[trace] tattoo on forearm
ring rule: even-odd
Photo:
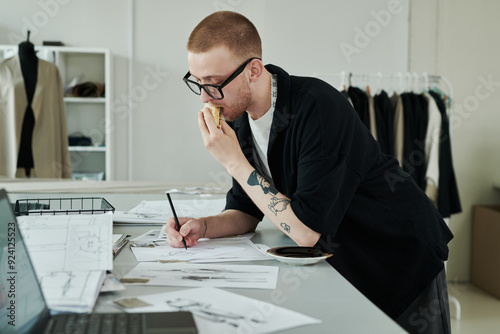
[[[261,175],[255,170],[250,174],[250,175],[247,181],[247,185],[253,186],[260,185],[260,186],[264,193],[265,194],[272,193],[270,194],[275,195],[279,192],[278,191],[272,187],[270,183]]]
[[[283,229],[285,231],[289,233],[290,233],[291,228],[290,227],[289,225],[283,222],[281,223],[280,224],[280,225]]]
[[[251,186],[255,186],[259,185],[264,193],[265,194],[271,194],[271,200],[268,206],[271,212],[277,215],[277,213],[286,210],[287,206],[290,204],[290,200],[286,197],[280,198],[277,197],[278,191],[272,187],[270,183],[261,175],[254,169],[247,180],[247,184]]]
[[[291,201],[286,198],[281,198],[275,197],[273,196],[269,205],[268,206],[268,207],[272,213],[273,212],[276,216],[277,214],[277,213],[285,210]]]

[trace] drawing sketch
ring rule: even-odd
[[[177,262],[182,261],[187,262],[196,259],[208,258],[239,250],[237,247],[212,247],[206,244],[200,246],[200,244],[187,249],[171,247],[167,244],[151,247],[130,247],[138,262],[152,261],[171,262]]]
[[[84,215],[54,215],[26,216],[18,217],[18,222],[37,276],[48,305],[52,311],[71,312],[91,312],[94,306],[100,288],[105,276],[105,270],[112,270],[112,213]]]
[[[146,223],[150,225],[164,225],[167,220],[173,216],[168,200],[162,201],[142,201],[136,206],[128,211],[115,211],[113,218],[114,222],[125,224],[137,224]],[[175,204],[176,212],[179,217],[197,217],[213,215],[221,212],[225,206],[225,199],[218,199],[208,198],[203,195],[194,199],[182,199],[174,198]]]
[[[167,244],[160,244],[154,247],[138,247],[131,248],[138,262],[151,261],[162,261],[167,262],[182,261],[198,263],[241,261],[273,260],[273,258],[264,253],[248,239],[244,238],[240,238],[230,239],[223,238],[219,239],[201,239],[196,246],[190,247],[186,250],[182,248],[176,248],[172,247]]]
[[[91,215],[62,215],[23,216],[18,218],[19,225],[35,268],[36,272],[84,270],[112,270],[112,219],[112,213]]]
[[[209,265],[178,263],[171,263],[141,262],[120,280],[124,283],[132,283],[149,285],[172,286],[209,287],[244,288],[269,289],[275,289],[277,281],[279,268],[275,266],[243,265]]]
[[[37,275],[49,309],[60,312],[91,312],[94,306],[97,295],[104,279],[105,271],[67,271],[65,272],[47,272]]]
[[[235,328],[239,328],[241,326],[241,322],[247,322],[257,324],[261,324],[265,323],[264,317],[254,317],[252,314],[248,315],[235,313],[229,310],[216,308],[210,303],[205,303],[185,298],[177,298],[175,299],[165,301],[168,305],[179,311],[189,311],[198,316],[213,322],[215,322],[227,324]]]
[[[194,316],[200,334],[219,333],[271,333],[301,326],[315,324],[322,321],[306,315],[263,301],[247,297],[216,288],[204,287],[171,292],[140,296],[136,298],[150,306],[127,308],[123,309],[128,312],[158,312],[183,310],[192,312]]]
[[[213,215],[222,212],[225,206],[225,198],[217,199],[212,199],[205,197],[200,197],[193,199],[180,199],[174,198],[176,212],[178,217],[197,217]],[[153,215],[158,215],[172,217],[172,213],[168,201],[164,200],[165,201],[143,201],[135,207],[127,212],[129,213]]]

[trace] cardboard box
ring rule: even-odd
[[[500,298],[500,205],[489,205],[491,206],[476,205],[473,209],[472,244],[471,273],[471,282],[478,287]]]

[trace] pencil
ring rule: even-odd
[[[177,227],[180,232],[180,224],[174,208],[173,203],[171,199],[171,197],[169,193],[167,193],[167,195],[171,208],[176,224]],[[187,251],[187,246],[185,241],[183,237],[182,241],[185,248]]]

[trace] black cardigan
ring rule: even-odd
[[[316,246],[335,254],[327,261],[360,291],[393,319],[400,315],[433,278],[443,269],[443,262],[448,256],[447,244],[453,236],[434,206],[410,176],[401,169],[396,160],[382,153],[378,144],[358,116],[347,99],[327,83],[315,78],[291,76],[279,67],[267,64],[268,71],[278,75],[278,95],[272,123],[268,151],[268,160],[274,187],[291,199],[291,206],[296,216],[306,225],[322,235]],[[226,209],[237,209],[262,220],[263,214],[252,202],[237,182],[233,179],[233,186],[227,195]],[[231,124],[235,130],[242,149],[250,163],[260,171],[246,114]]]

